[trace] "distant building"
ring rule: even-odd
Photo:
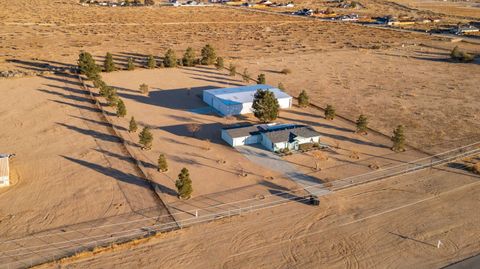
[[[301,144],[309,144],[320,143],[320,138],[321,134],[309,126],[292,124],[268,124],[252,125],[237,127],[233,127],[222,129],[222,139],[233,147],[259,143],[271,151],[278,151],[286,149],[293,150],[298,150]]]
[[[7,186],[10,184],[9,179],[9,161],[10,155],[6,154],[0,154],[0,187],[3,186]]]
[[[253,85],[231,88],[226,88],[207,90],[203,91],[203,101],[218,111],[224,116],[252,113],[252,107],[255,93],[260,89],[263,90],[267,90],[272,92],[278,101],[280,108],[284,109],[292,107],[292,97],[279,89],[268,85],[259,84],[257,85]]]

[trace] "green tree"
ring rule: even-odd
[[[111,72],[116,70],[115,64],[114,63],[112,54],[108,52],[105,57],[104,66],[104,71],[107,72]]]
[[[93,81],[94,87],[100,89],[101,89],[107,86],[106,84],[102,79],[98,78],[94,80]]]
[[[155,57],[153,55],[149,55],[147,59],[147,68],[149,69],[153,69],[157,67],[155,66],[157,66]]]
[[[182,61],[184,66],[189,66],[187,67],[195,66],[195,54],[194,50],[190,47],[188,47],[184,54]]]
[[[144,129],[140,132],[139,137],[139,142],[142,146],[142,149],[148,150],[151,149],[153,141],[153,135],[150,130],[150,128],[146,126],[146,127],[142,128]]]
[[[187,168],[183,168],[178,176],[178,180],[175,183],[178,192],[178,196],[183,199],[188,199],[190,198],[193,191],[192,184],[192,182],[190,178],[189,172]]]
[[[257,78],[257,84],[266,84],[266,79],[265,74],[261,73],[263,74],[259,74]]]
[[[324,113],[325,115],[325,119],[329,120],[333,120],[335,117],[336,116],[335,109],[332,105],[328,104],[326,108]]]
[[[164,66],[167,67],[172,68],[177,66],[177,59],[175,53],[172,49],[168,49],[165,55],[164,62]]]
[[[119,99],[118,95],[117,94],[115,89],[111,87],[108,87],[109,90],[108,90],[106,94],[107,94],[106,99],[109,105],[109,106],[116,107],[118,105]]]
[[[133,58],[129,57],[128,59],[127,66],[127,70],[131,71],[135,69],[135,67],[134,63]]]
[[[301,107],[307,107],[309,104],[309,98],[305,90],[301,90],[303,91],[299,94],[298,99],[298,105]]]
[[[230,63],[229,67],[228,71],[229,69],[229,75],[231,76],[235,76],[236,74],[236,65],[235,65],[232,63]]]
[[[263,90],[259,89],[255,94],[252,106],[254,116],[258,118],[262,122],[266,123],[274,120],[278,117],[279,111],[279,105],[278,101],[272,92],[268,90]]]
[[[100,72],[100,68],[97,66],[95,61],[90,53],[83,51],[81,51],[77,62],[80,73],[86,75],[88,79],[94,80],[96,79],[100,79],[100,77],[98,73]]]
[[[453,60],[464,62],[470,62],[474,60],[474,56],[463,51],[457,46],[455,46],[450,55]]]
[[[149,86],[146,84],[144,83],[140,85],[139,89],[142,94],[148,94],[149,92]]]
[[[163,172],[169,171],[168,170],[168,166],[165,155],[164,154],[160,154],[158,160],[158,165],[157,170]]]
[[[117,104],[117,112],[116,110],[117,117],[125,117],[127,113],[126,107],[122,99],[119,98]]]
[[[224,59],[222,57],[218,57],[215,63],[215,66],[217,70],[220,70],[224,68]]]
[[[361,114],[357,120],[356,123],[356,132],[362,134],[367,134],[368,128],[368,119],[365,115]]]
[[[127,131],[132,132],[136,132],[138,128],[138,126],[133,116],[132,116],[129,123],[129,130]]]
[[[217,59],[215,50],[214,49],[210,44],[208,44],[204,46],[201,51],[201,61],[200,61],[202,65],[210,65],[214,64]]]
[[[250,79],[250,75],[247,69],[248,68],[245,68],[242,75],[242,78],[244,82],[248,83]]]
[[[395,128],[393,132],[393,137],[392,135],[391,140],[393,143],[392,150],[397,152],[406,150],[405,149],[405,141],[404,126],[402,125],[398,125],[397,128]]]

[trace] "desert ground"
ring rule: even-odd
[[[285,201],[271,208],[158,235],[144,243],[115,247],[92,256],[74,254],[90,248],[94,238],[110,245],[117,237],[128,238],[127,231],[142,235],[149,234],[147,227],[191,220],[196,209],[201,215],[218,213],[240,201],[264,202],[273,196],[277,202],[286,200],[274,193],[287,190],[300,197],[306,193],[293,180],[275,169],[252,161],[219,139],[219,129],[242,122],[257,122],[253,116],[223,118],[213,113],[204,113],[206,105],[199,98],[204,89],[251,84],[211,66],[148,70],[141,67],[150,53],[160,59],[169,47],[180,57],[189,45],[198,53],[207,42],[241,73],[245,68],[253,78],[263,72],[271,85],[283,84],[290,95],[297,96],[302,89],[309,94],[311,103],[319,107],[334,105],[339,116],[333,121],[324,120],[322,109],[297,107],[281,112],[278,121],[313,125],[335,149],[317,172],[311,153],[294,154],[281,160],[322,184],[373,171],[371,163],[383,169],[477,141],[480,136],[479,58],[472,63],[451,62],[448,55],[455,45],[472,54],[480,54],[478,43],[416,33],[395,31],[217,7],[193,8],[154,7],[120,8],[82,7],[75,1],[20,0],[13,4],[0,0],[0,70],[38,71],[75,66],[80,49],[91,52],[100,65],[107,52],[111,52],[118,67],[123,68],[128,58],[134,58],[137,70],[101,74],[105,81],[116,88],[127,107],[127,118],[118,118],[99,96],[105,115],[95,105],[76,75],[64,73],[0,80],[0,152],[16,153],[11,166],[12,186],[0,189],[0,259],[3,266],[26,267],[72,255],[76,257],[43,265],[47,267],[98,268],[112,267],[235,268],[302,268],[321,264],[329,268],[438,268],[480,252],[478,224],[478,176],[466,170],[464,165],[450,165],[333,192],[320,198],[320,207],[313,207],[298,201]],[[152,127],[155,139],[152,151],[142,151],[138,144],[138,133],[127,133],[129,116],[135,116],[140,125]],[[189,167],[195,190],[192,199],[183,202],[176,197],[174,181],[182,167]],[[389,137],[394,127],[400,124],[406,125],[408,151],[393,154]],[[354,122],[360,113],[367,114],[372,132],[365,136],[355,134]],[[403,12],[397,5],[375,1],[370,10]],[[155,169],[159,153],[166,154],[170,171],[161,174]],[[149,96],[138,92],[141,83],[150,85]],[[189,132],[187,126],[194,123],[202,127],[196,134]],[[292,71],[288,76],[279,72],[286,67]],[[454,13],[450,16],[476,16],[471,14]],[[437,249],[438,239],[445,245]]]

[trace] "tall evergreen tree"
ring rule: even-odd
[[[112,54],[108,52],[105,57],[104,66],[104,71],[107,72],[111,72],[116,70],[115,64],[114,63]]]
[[[151,132],[149,127],[144,127],[142,131],[140,132],[139,137],[139,142],[142,146],[142,149],[146,149],[147,150],[151,149],[153,141],[153,135]]]
[[[215,66],[217,70],[220,70],[224,68],[224,59],[222,57],[218,57],[215,63]]]
[[[361,114],[357,120],[356,123],[356,132],[360,134],[367,134],[368,128],[368,119],[365,115]]]
[[[395,128],[393,132],[393,137],[392,135],[391,140],[393,143],[392,150],[397,152],[406,150],[405,149],[405,140],[406,140],[404,132],[404,126],[402,125],[398,125],[397,128]]]
[[[263,74],[259,74],[257,80],[257,84],[266,84],[266,79],[265,74],[261,73]]]
[[[96,79],[100,79],[99,73],[101,69],[97,66],[95,61],[90,53],[83,51],[80,52],[78,61],[77,61],[80,73],[86,75],[88,79],[94,80]]]
[[[157,170],[163,172],[169,171],[168,170],[168,166],[165,155],[164,154],[160,154],[158,160],[158,165]]]
[[[117,104],[117,112],[116,110],[117,117],[125,117],[127,113],[126,107],[122,99],[119,98]]]
[[[184,54],[182,61],[184,66],[189,66],[187,67],[195,66],[195,54],[194,50],[190,47],[188,47]]]
[[[138,128],[137,124],[133,116],[132,116],[129,123],[129,130],[127,131],[132,132],[136,132]]]
[[[278,101],[272,92],[268,90],[263,90],[259,89],[255,94],[252,106],[253,112],[255,116],[262,122],[266,123],[274,120],[278,117],[279,111],[279,105]]]
[[[129,70],[130,71],[135,69],[135,67],[134,63],[133,58],[129,57],[128,59],[127,66],[127,70]]]
[[[164,62],[164,66],[167,67],[172,68],[177,66],[177,58],[175,53],[172,49],[168,49],[165,55]]]
[[[333,120],[334,119],[336,114],[335,111],[334,107],[332,105],[328,104],[325,110],[325,119],[329,120]]]
[[[188,199],[190,198],[193,191],[192,184],[192,182],[190,178],[189,172],[187,168],[183,168],[178,176],[178,179],[175,184],[177,188],[178,194],[179,197],[183,199]]]
[[[305,90],[301,90],[303,91],[299,94],[298,99],[298,105],[301,107],[307,107],[309,104],[309,98]]]
[[[153,69],[157,67],[157,65],[155,57],[153,55],[149,55],[147,59],[147,68],[149,69]]]
[[[214,49],[210,44],[208,44],[204,46],[201,51],[201,61],[200,61],[202,65],[213,65],[217,59],[215,50]]]

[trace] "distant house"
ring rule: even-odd
[[[9,161],[10,155],[6,154],[0,154],[0,187],[3,186],[7,186],[10,184],[9,179]]]
[[[462,25],[464,26],[459,26],[455,28],[454,28],[453,32],[457,35],[461,35],[466,34],[478,32],[480,31],[479,28],[476,27],[472,25]]]
[[[278,151],[286,149],[293,150],[298,150],[301,144],[309,144],[320,143],[320,138],[321,134],[309,126],[292,124],[262,124],[258,125],[252,125],[237,127],[233,127],[222,129],[222,139],[230,145],[234,147],[239,146],[259,143],[271,151]]]
[[[260,89],[263,90],[267,90],[272,92],[278,101],[279,107],[284,109],[292,107],[292,97],[279,89],[268,85],[259,84],[257,85],[253,85],[230,88],[224,88],[208,90],[203,91],[203,101],[218,111],[224,116],[252,113],[252,107],[255,93]]]

